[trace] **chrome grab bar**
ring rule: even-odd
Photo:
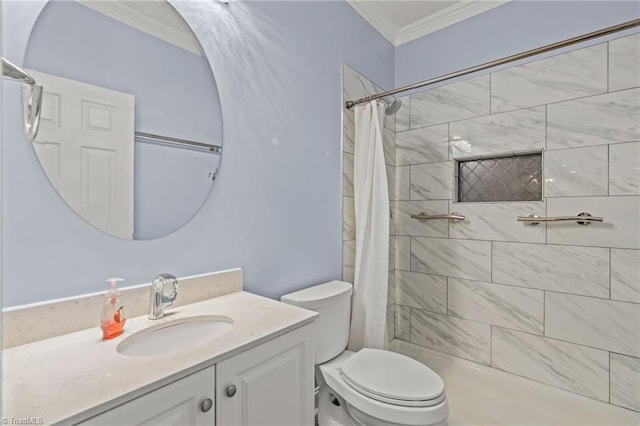
[[[525,217],[517,217],[517,221],[522,222],[526,222],[530,225],[535,226],[542,222],[551,222],[570,221],[574,221],[581,225],[588,225],[592,222],[603,222],[605,218],[601,217],[594,217],[586,212],[582,212],[575,216],[542,217],[541,217],[536,214],[531,214]]]
[[[37,134],[40,122],[41,106],[42,108],[43,87],[36,82],[30,75],[20,68],[10,62],[4,58],[1,58],[1,64],[2,76],[26,84],[30,85],[30,91],[25,104],[25,108],[24,129],[25,133],[30,140],[34,140]]]
[[[465,220],[465,216],[459,213],[453,212],[450,214],[434,215],[430,215],[424,212],[417,214],[411,214],[411,218],[417,219],[423,221],[435,219],[444,219],[456,221],[460,221]]]

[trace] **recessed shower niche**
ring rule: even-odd
[[[542,201],[542,152],[533,153],[501,155],[455,160],[456,197],[458,202],[494,202],[517,201]]]
[[[43,8],[31,32],[22,67],[44,88],[40,129],[32,144],[37,158],[51,184],[72,210],[96,228],[122,239],[148,240],[166,236],[186,224],[198,211],[210,193],[220,162],[222,146],[222,115],[216,82],[205,53],[195,35],[179,13],[167,1],[78,1],[72,2],[50,1]]]

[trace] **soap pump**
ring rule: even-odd
[[[110,283],[110,288],[107,294],[107,298],[102,307],[100,319],[100,326],[103,332],[103,339],[110,339],[118,336],[123,333],[126,320],[124,313],[123,306],[120,297],[120,292],[117,288],[117,283],[124,280],[121,278],[110,278],[106,281]]]

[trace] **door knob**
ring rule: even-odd
[[[201,406],[200,407],[202,412],[206,412],[210,411],[213,406],[213,402],[212,399],[208,398],[201,402]]]
[[[234,385],[232,385],[226,388],[226,394],[228,397],[232,397],[236,394],[237,390],[236,386]]]

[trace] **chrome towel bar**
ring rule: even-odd
[[[605,218],[601,217],[594,217],[586,212],[582,212],[575,216],[542,217],[535,214],[532,214],[525,217],[517,217],[517,221],[522,222],[526,222],[530,225],[535,226],[542,222],[550,222],[573,221],[577,222],[580,225],[588,225],[592,222],[603,222]]]
[[[207,151],[214,153],[221,153],[222,147],[218,145],[214,145],[183,139],[135,131],[135,138],[138,139],[149,142],[156,142],[169,145],[184,146]]]
[[[419,213],[411,215],[411,218],[417,219],[423,221],[435,219],[444,219],[456,221],[460,221],[465,220],[465,216],[455,212],[453,212],[450,214],[434,215],[430,215],[424,212]]]

